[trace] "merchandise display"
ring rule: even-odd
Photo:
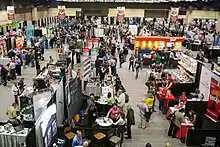
[[[177,69],[173,72],[171,72],[174,77],[176,77],[176,82],[179,83],[191,83],[195,81],[195,77],[191,75],[187,72],[186,72],[184,68],[180,66],[177,67],[180,69]]]
[[[178,62],[181,67],[182,67],[188,72],[192,74],[195,74],[196,73],[197,65],[197,61],[191,57],[182,53],[180,53],[179,56],[181,60]]]

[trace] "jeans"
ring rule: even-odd
[[[132,138],[131,135],[131,125],[127,125],[127,132],[128,138]]]
[[[132,66],[132,71],[134,71],[134,63],[133,62],[129,62],[129,71]]]
[[[159,100],[159,110],[161,110],[161,112],[164,108],[164,99],[163,98]]]
[[[178,132],[179,127],[173,123],[173,120],[170,124],[170,126],[168,132],[168,136],[172,136],[172,138],[176,138],[177,130]]]

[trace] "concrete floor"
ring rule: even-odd
[[[144,85],[147,78],[147,73],[151,72],[150,71],[145,69],[146,70],[141,71],[138,79],[136,81],[135,76],[135,75],[132,71],[128,71],[128,63],[124,63],[122,68],[118,68],[118,73],[120,76],[124,86],[130,96],[130,103],[134,110],[135,111],[136,125],[132,127],[132,140],[125,140],[123,146],[124,147],[144,147],[146,143],[150,143],[155,147],[165,147],[166,142],[170,142],[172,146],[173,147],[182,147],[184,146],[179,140],[170,138],[171,137],[167,137],[167,132],[169,125],[168,121],[165,118],[160,112],[153,113],[152,118],[150,121],[150,126],[146,129],[141,129],[137,127],[140,122],[139,113],[138,114],[139,111],[137,107],[137,103],[139,103],[141,99],[143,99],[146,92],[146,86]],[[8,121],[6,120],[8,119],[6,115],[6,114],[8,106],[10,106],[13,100],[11,92],[11,87],[12,85],[10,81],[7,87],[0,86],[0,97],[1,101],[0,106],[0,122]],[[32,84],[32,79],[36,76],[36,72],[34,68],[27,67],[26,69],[22,70],[22,77],[24,77],[26,85],[31,86]],[[56,56],[56,51],[52,49],[49,49],[45,51],[45,61],[41,61],[41,66],[45,65],[47,62],[49,58],[51,55],[54,59],[58,58]],[[19,76],[18,79],[20,78]]]
[[[11,91],[12,83],[10,80],[8,83],[8,86],[4,87],[5,86],[0,85],[0,118],[0,122],[6,122],[8,119],[7,114],[6,116],[7,108],[12,104],[13,100],[12,93]],[[22,69],[22,76],[18,76],[16,81],[18,81],[21,77],[24,77],[25,84],[28,86],[32,86],[33,82],[32,82],[34,77],[35,79],[36,75],[36,70],[34,66],[34,68],[28,67],[25,68],[27,69]],[[49,56],[52,56],[56,61],[56,53],[55,49],[47,49],[45,52],[45,59],[44,61],[40,61],[41,68],[46,65],[49,60]]]
[[[134,110],[135,112],[136,125],[132,127],[132,140],[125,140],[123,147],[145,147],[146,142],[147,143],[151,143],[154,147],[164,147],[167,142],[171,143],[172,147],[184,147],[184,144],[183,144],[178,140],[167,136],[167,135],[169,124],[168,122],[163,115],[159,112],[158,111],[152,114],[152,117],[149,124],[149,127],[145,129],[141,129],[137,127],[140,122],[139,111],[138,106],[137,108],[137,103],[139,103],[141,99],[143,99],[147,91],[145,84],[148,74],[149,76],[150,71],[149,69],[145,69],[141,71],[138,79],[136,81],[135,77],[135,73],[131,71],[128,70],[128,63],[124,63],[122,67],[123,68],[118,68],[118,73],[126,90],[130,97],[130,104]]]

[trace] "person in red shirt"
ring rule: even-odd
[[[112,119],[114,121],[112,122],[117,122],[117,121],[120,117],[120,115],[121,111],[119,107],[115,106],[117,105],[115,103],[114,106],[108,111],[107,116],[108,117]]]
[[[167,85],[166,87],[169,89],[171,89],[173,85],[174,80],[171,75],[172,74],[168,74]]]
[[[187,101],[187,96],[186,98],[185,92],[182,92],[182,94],[179,98],[179,103],[181,103],[181,102],[185,105]]]
[[[164,102],[164,107],[165,109],[169,107],[169,101],[171,101],[175,100],[175,98],[172,94],[170,90],[167,90],[166,97],[165,95]]]

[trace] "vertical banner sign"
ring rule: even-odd
[[[118,10],[117,15],[116,19],[117,17],[117,21],[123,21],[125,16],[125,7],[117,7],[117,12]]]
[[[30,46],[31,46],[31,40],[34,36],[34,25],[30,24],[31,25],[27,25],[26,36],[27,45]]]
[[[58,18],[62,20],[65,19],[66,15],[66,10],[65,6],[58,6]]]
[[[7,10],[8,20],[14,20],[15,18],[15,13],[14,6],[7,6]]]
[[[210,93],[207,109],[206,115],[210,118],[215,121],[219,121],[218,120],[220,113],[220,86],[218,85],[218,81],[216,81],[216,80],[212,78],[211,81],[210,89]]]
[[[95,62],[97,58],[98,54],[98,48],[92,48],[91,51],[91,68],[95,68]]]
[[[175,7],[171,8],[170,15],[171,22],[176,22],[178,19],[179,12],[179,8],[173,8]]]
[[[89,56],[84,56],[83,59],[83,65],[84,69],[83,72],[84,70],[83,78],[87,79],[89,77],[91,70],[91,57]]]

